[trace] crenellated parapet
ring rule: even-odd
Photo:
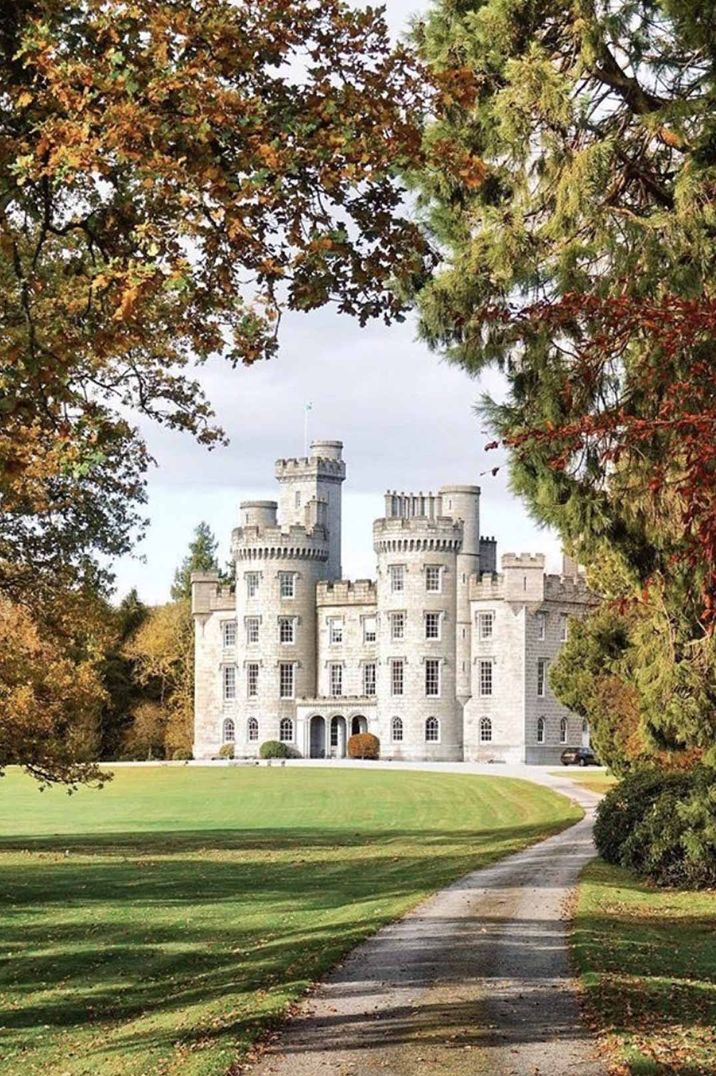
[[[598,604],[598,598],[590,589],[583,577],[563,576],[551,574],[545,577],[545,600],[566,603],[573,602],[581,604]]]
[[[325,606],[348,605],[375,605],[377,601],[377,593],[375,581],[369,580],[360,580],[352,581],[343,580],[334,582],[318,582],[316,590],[316,603],[318,607]]]
[[[218,572],[192,572],[191,577],[192,601],[192,614],[205,614],[220,611],[234,610],[235,606],[235,595],[231,587],[220,584]]]
[[[329,555],[328,536],[325,528],[321,525],[310,529],[298,524],[293,524],[286,528],[275,526],[249,526],[236,528],[232,533],[232,555],[237,561],[256,560],[293,559],[326,561]]]
[[[290,479],[317,478],[342,482],[346,476],[346,465],[343,460],[320,456],[310,456],[312,457],[289,458],[282,458],[275,461],[275,474],[277,479],[282,480]]]
[[[461,522],[445,517],[441,517],[433,519],[425,517],[389,517],[375,520],[373,527],[373,541],[375,552],[380,553],[435,551],[459,553],[463,538],[463,527]]]

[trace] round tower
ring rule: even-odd
[[[456,695],[462,706],[466,703],[471,694],[471,630],[470,607],[468,587],[470,576],[480,572],[480,525],[479,514],[480,488],[474,485],[451,485],[442,487],[439,491],[442,515],[462,523],[463,533],[462,546],[456,562]]]
[[[462,543],[462,523],[445,518],[410,514],[415,511],[426,512],[426,506],[437,501],[432,495],[390,494],[385,500],[391,514],[374,522],[374,548],[377,555],[377,606],[379,613],[378,654],[378,692],[382,756],[402,759],[458,760],[462,758],[461,708],[456,699],[455,663],[456,597],[457,559]]]
[[[242,506],[242,512],[248,512],[252,522],[233,531],[232,552],[236,566],[236,607],[239,662],[237,672],[237,754],[257,754],[260,744],[267,739],[282,740],[301,753],[304,745],[297,743],[296,699],[316,695],[316,630],[315,595],[317,582],[326,576],[329,548],[325,529],[294,525],[284,528],[275,525],[275,505],[271,502],[253,502]]]

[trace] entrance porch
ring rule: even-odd
[[[353,734],[371,731],[369,726],[376,723],[376,705],[374,699],[358,699],[336,698],[330,699],[301,700],[297,705],[297,725],[296,746],[303,757],[316,758],[346,758],[348,738]]]

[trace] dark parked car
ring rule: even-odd
[[[563,765],[577,765],[581,766],[600,765],[598,758],[590,748],[582,747],[566,748],[560,756],[560,760]]]

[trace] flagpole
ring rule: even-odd
[[[310,402],[305,405],[304,412],[304,454],[308,458],[309,450],[308,427],[309,423],[309,413],[312,408],[312,404]]]

